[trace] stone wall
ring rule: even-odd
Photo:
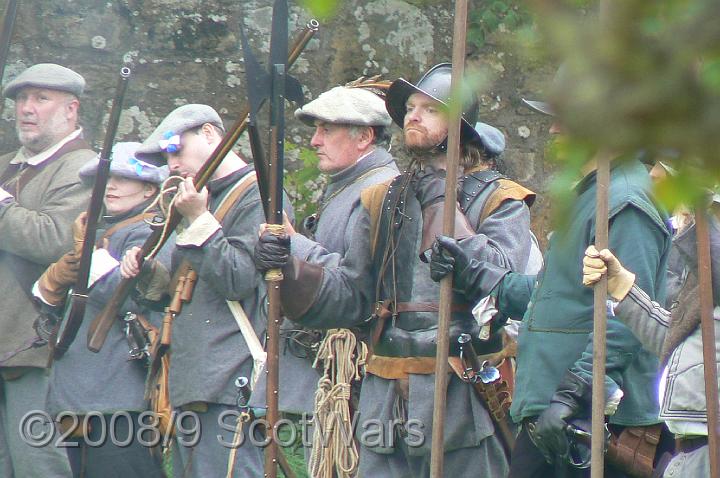
[[[173,107],[192,102],[208,103],[216,108],[229,126],[245,100],[243,63],[238,24],[242,21],[262,62],[268,53],[272,1],[266,0],[34,0],[21,1],[4,83],[30,65],[40,62],[58,62],[83,74],[89,84],[80,111],[87,138],[99,149],[120,67],[128,61],[133,70],[117,140],[142,140]],[[415,81],[426,68],[451,57],[453,1],[445,0],[343,0],[336,16],[323,25],[292,71],[303,82],[308,99],[333,86],[363,75],[380,73],[391,79],[401,76]],[[520,106],[520,98],[540,89],[553,68],[523,61],[506,46],[512,34],[501,29],[479,49],[470,50],[469,64],[488,66],[495,79],[482,94],[481,119],[501,128],[509,139],[505,157],[509,174],[540,194],[534,213],[534,227],[542,241],[549,228],[545,189],[551,170],[542,160],[548,121]],[[0,122],[4,153],[18,146],[13,129],[13,102],[6,100]],[[310,131],[288,116],[288,141],[307,145]],[[312,16],[290,1],[290,31],[292,37]]]

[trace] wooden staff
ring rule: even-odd
[[[448,274],[440,283],[439,314],[435,370],[435,379],[431,455],[431,478],[443,478],[445,408],[448,376],[449,328],[452,312],[452,274]],[[454,237],[454,231],[457,196],[457,173],[460,151],[461,107],[456,107],[451,113],[449,120],[445,194],[443,217],[443,235]],[[455,0],[455,17],[452,62],[451,91],[455,94],[460,93],[464,69],[468,0]]]
[[[593,343],[592,407],[591,422],[591,478],[603,478],[604,474],[605,442],[605,386],[606,362],[607,306],[607,296],[608,290],[607,277],[605,274],[594,288]],[[609,214],[608,195],[610,184],[610,157],[605,154],[597,154],[595,241],[596,246],[600,251],[609,247],[608,229],[608,218]],[[608,25],[610,0],[600,0],[600,21],[603,26]]]
[[[708,431],[708,444],[710,463],[711,478],[720,478],[720,447],[718,441],[720,435],[719,412],[718,385],[716,353],[716,340],[713,310],[712,276],[708,226],[705,208],[698,207],[695,214],[697,241],[698,275],[700,302],[702,343]]]
[[[607,278],[605,274],[594,288],[593,345],[592,411],[591,440],[591,478],[603,478],[604,472],[605,436],[604,429],[606,355],[607,303],[607,295],[608,291]],[[608,191],[610,183],[610,158],[606,155],[598,155],[597,176],[595,243],[599,251],[608,248]]]

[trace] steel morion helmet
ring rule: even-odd
[[[413,93],[422,93],[447,106],[451,95],[451,81],[452,65],[448,63],[440,63],[427,71],[415,85],[402,78],[397,79],[389,87],[386,98],[386,107],[393,121],[402,128],[404,124],[404,119],[406,112],[406,102]],[[479,105],[477,97],[474,93],[471,98],[467,100],[463,106],[461,125],[461,143],[480,142],[480,137],[473,126],[477,121]],[[439,146],[445,151],[447,144],[447,137]]]

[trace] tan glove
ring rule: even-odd
[[[598,252],[594,245],[590,245],[586,250],[583,260],[583,285],[588,286],[592,286],[600,280],[603,275],[607,273],[608,283],[608,294],[617,301],[621,301],[628,293],[632,287],[635,281],[635,275],[623,267],[619,260],[607,249]]]
[[[80,258],[73,252],[68,252],[60,258],[57,262],[50,265],[38,280],[38,286],[43,299],[48,303],[52,305],[59,305],[64,302],[69,288],[77,281]]]
[[[156,260],[147,260],[140,273],[136,287],[144,299],[155,302],[160,300],[165,295],[169,293],[168,289],[170,281],[170,276],[169,272],[163,264]]]
[[[75,220],[72,225],[72,229],[75,254],[80,257],[82,253],[82,248],[86,233],[87,225],[87,212],[82,212]]]

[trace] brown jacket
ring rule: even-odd
[[[87,206],[90,189],[81,183],[78,174],[78,169],[96,155],[91,149],[79,149],[41,163],[42,169],[25,183],[18,197],[0,202],[0,368],[20,366],[46,367],[48,351],[47,346],[38,346],[32,342],[36,335],[33,325],[39,314],[30,297],[33,284],[46,268],[72,247],[71,226],[73,221]],[[10,153],[0,157],[0,174],[5,170],[17,153]],[[15,194],[14,189],[10,193]]]

